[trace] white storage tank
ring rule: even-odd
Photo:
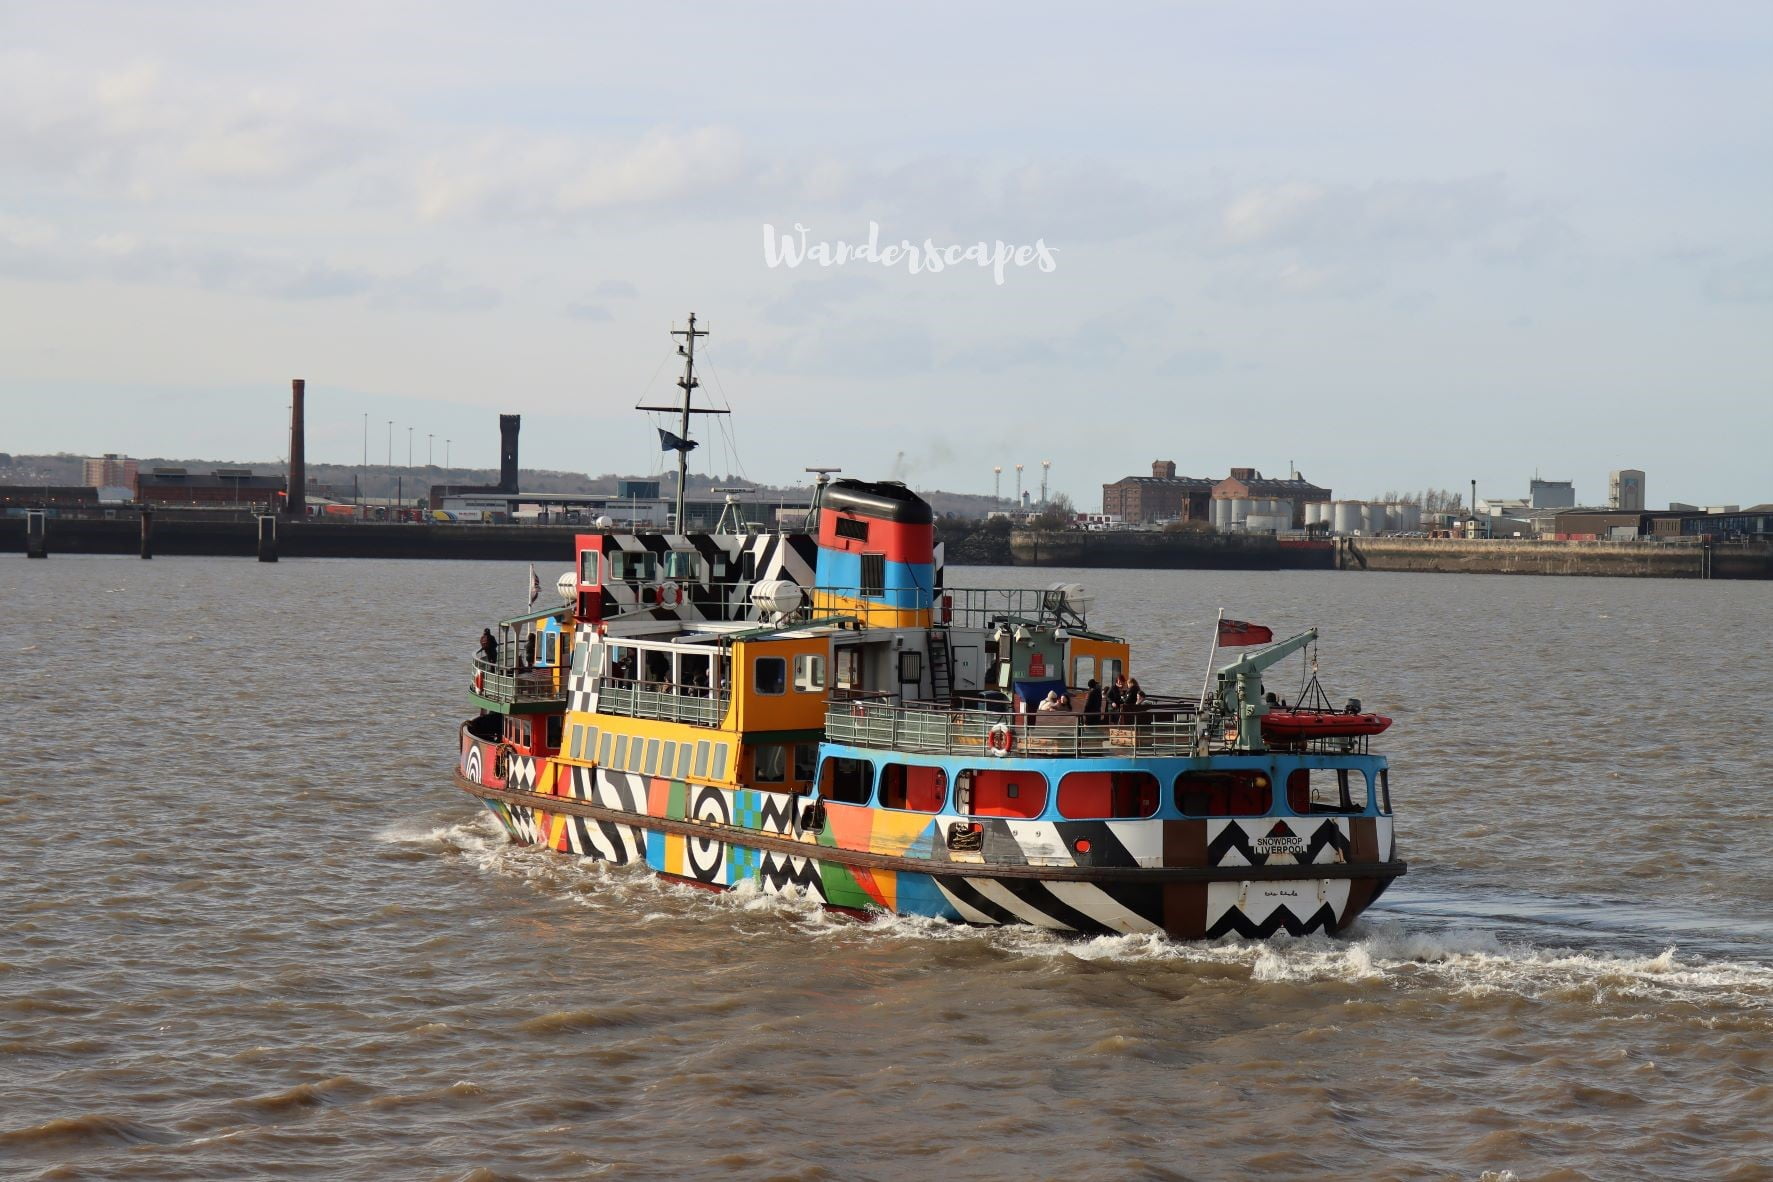
[[[1421,530],[1420,506],[1411,502],[1398,502],[1389,506],[1394,529],[1401,532],[1412,533]]]
[[[1356,501],[1336,501],[1331,504],[1333,532],[1340,535],[1352,535],[1362,532],[1361,503]]]
[[[1371,537],[1386,532],[1386,516],[1383,504],[1369,502],[1362,505],[1361,509],[1362,531]]]
[[[1277,514],[1263,514],[1253,513],[1246,518],[1246,528],[1249,533],[1268,533],[1290,528],[1290,519]]]
[[[1252,501],[1248,498],[1231,498],[1230,502],[1231,508],[1231,524],[1235,526],[1243,523],[1252,510]]]
[[[1212,525],[1217,529],[1223,530],[1228,527],[1230,514],[1228,501],[1222,498],[1215,498],[1210,501],[1210,517]]]
[[[1292,528],[1292,523],[1295,518],[1294,503],[1287,499],[1277,499],[1272,502],[1272,514],[1285,519],[1287,524],[1284,528]]]

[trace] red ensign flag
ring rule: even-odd
[[[1218,626],[1218,637],[1217,642],[1220,647],[1231,647],[1270,643],[1274,639],[1271,628],[1248,622],[1230,619],[1220,619]]]

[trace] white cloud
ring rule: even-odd
[[[430,222],[472,217],[498,222],[515,221],[570,222],[615,209],[644,208],[652,215],[683,203],[708,203],[751,173],[740,137],[729,128],[707,127],[684,132],[656,130],[632,140],[591,140],[559,135],[543,136],[511,131],[481,136],[471,143],[435,151],[417,169],[415,200],[419,215]]]
[[[2,51],[0,65],[0,175],[29,176],[64,184],[99,181],[146,199],[197,184],[282,184],[319,176],[364,160],[388,133],[387,119],[378,109],[284,89],[232,86],[175,74],[150,59],[109,71],[71,63],[39,52]]]

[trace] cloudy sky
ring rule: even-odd
[[[283,454],[288,379],[308,379],[310,456],[342,462],[392,452],[492,466],[498,412],[523,414],[525,466],[641,472],[662,462],[639,402],[675,395],[670,328],[694,310],[709,328],[705,392],[735,409],[730,440],[711,431],[696,466],[785,482],[813,463],[988,493],[994,467],[1053,460],[1053,483],[1093,509],[1102,483],[1170,458],[1191,475],[1290,465],[1346,497],[1478,481],[1480,495],[1523,495],[1531,475],[1574,480],[1584,501],[1602,500],[1609,468],[1645,468],[1651,503],[1773,501],[1773,5],[1748,3],[998,5],[654,5],[394,3],[33,3],[0,3],[0,450],[270,458]],[[872,220],[886,243],[1047,245],[1054,268],[896,265],[766,266],[763,227],[806,226],[808,242],[863,239]]]

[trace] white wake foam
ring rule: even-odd
[[[1679,1002],[1773,1012],[1773,965],[1685,956],[1674,946],[1654,955],[1518,943],[1480,927],[1424,929],[1398,919],[1365,919],[1347,936],[1177,942],[1156,934],[1070,937],[1031,927],[973,928],[923,917],[881,914],[866,924],[829,911],[810,893],[771,894],[750,882],[720,894],[693,891],[662,880],[644,866],[618,866],[511,843],[491,815],[444,826],[398,821],[376,835],[384,841],[456,853],[487,872],[522,878],[586,907],[628,909],[640,923],[675,923],[689,913],[718,912],[733,918],[773,915],[814,940],[976,941],[1006,955],[1132,963],[1153,961],[1245,966],[1253,983],[1347,982],[1407,989],[1432,988],[1470,995],[1504,992],[1525,996],[1660,1005]]]

